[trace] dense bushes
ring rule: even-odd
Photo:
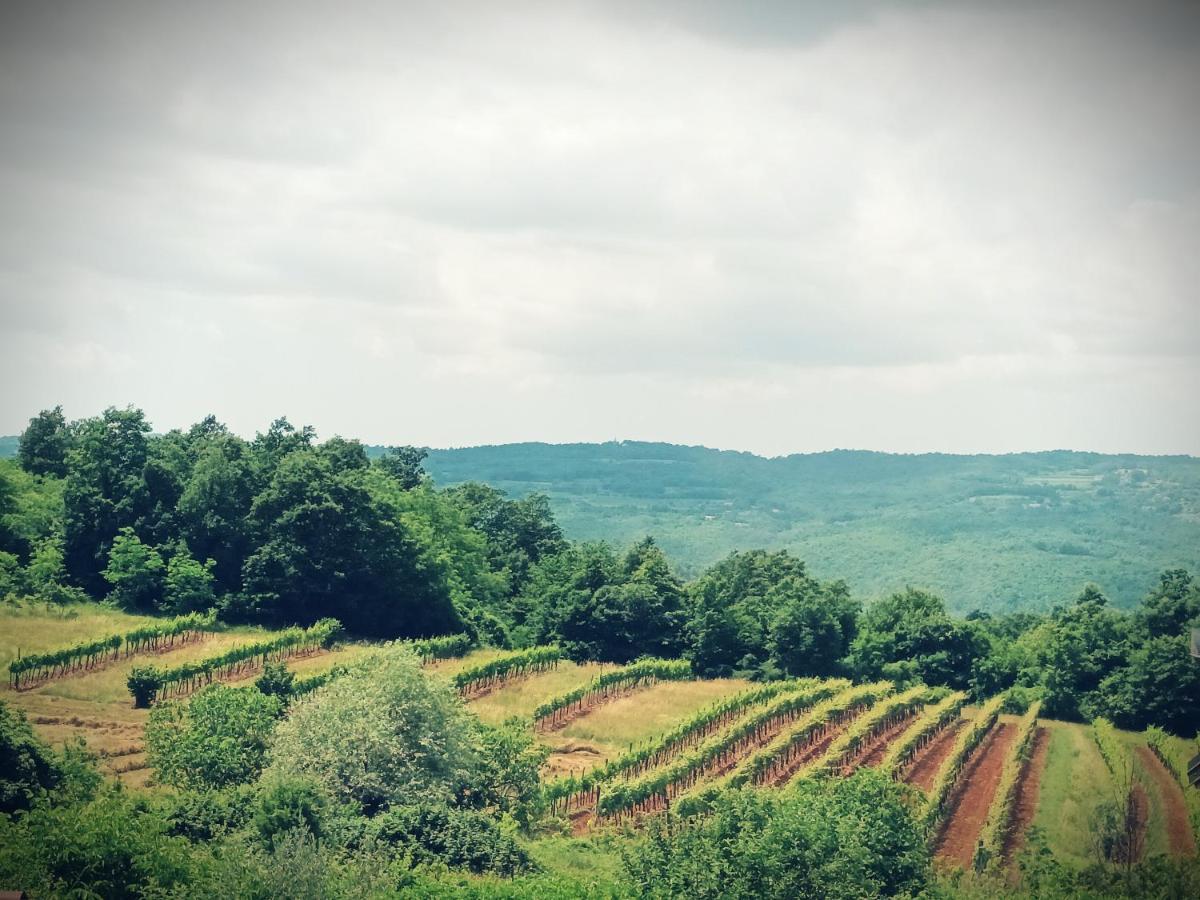
[[[401,651],[385,653],[369,667],[358,668],[328,683],[325,687],[295,701],[287,718],[279,726],[270,755],[271,773],[307,777],[319,783],[335,801],[350,803],[368,814],[420,796],[428,801],[452,802],[470,782],[477,765],[477,733],[473,718],[462,706],[456,692],[442,680],[425,677],[415,656]]]
[[[155,768],[158,780],[183,788],[220,788],[253,780],[262,771],[267,750],[282,704],[279,699],[254,689],[212,685],[200,691],[188,702],[170,701],[156,705],[151,711],[145,734],[149,762]]]
[[[710,815],[692,821],[654,817],[647,822],[647,835],[625,854],[625,866],[639,894],[646,897],[735,898],[840,898],[920,894],[929,879],[929,856],[923,834],[903,803],[904,789],[874,770],[861,770],[848,779],[804,781],[788,792],[729,791],[716,800]]]

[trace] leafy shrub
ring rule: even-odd
[[[287,717],[280,725],[271,750],[271,772],[312,778],[322,785],[333,801],[353,803],[369,815],[396,803],[412,802],[412,798],[450,801],[469,783],[478,764],[475,748],[478,740],[477,722],[464,708],[455,691],[443,681],[425,676],[415,656],[402,649],[382,653],[372,664],[359,666],[326,684],[324,688],[296,701]]]
[[[451,867],[464,869],[479,874],[487,872],[509,877],[532,869],[532,861],[513,838],[503,833],[494,819],[475,811],[454,809],[446,806],[422,805],[396,807],[372,819],[367,833],[369,837],[386,844],[405,854],[415,863],[441,862]]]
[[[761,792],[750,789],[727,791],[715,800],[711,816],[687,820],[658,816],[648,820],[647,836],[623,854],[624,865],[639,895],[647,897],[736,898],[835,898],[911,895],[921,892],[929,880],[929,854],[922,831],[903,803],[905,789],[883,774],[864,768],[847,779],[805,780],[787,792]]]
[[[63,776],[59,761],[49,747],[36,737],[24,713],[0,701],[0,813],[11,813],[29,808],[36,797],[59,784]]]
[[[153,707],[145,732],[149,759],[160,780],[184,788],[221,788],[250,781],[257,777],[264,766],[268,745],[283,703],[278,699],[251,689],[212,685],[199,692],[189,703],[167,702]]]

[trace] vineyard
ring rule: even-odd
[[[1003,695],[973,705],[966,694],[916,685],[807,678],[762,683],[697,679],[683,660],[644,659],[625,665],[572,663],[555,647],[501,650],[473,647],[465,635],[400,642],[489,722],[518,718],[549,751],[542,792],[548,814],[560,817],[576,840],[595,833],[642,826],[651,815],[705,816],[722,789],[787,790],[805,780],[843,778],[867,766],[911,787],[910,803],[939,867],[1015,877],[1015,854],[1035,826],[1062,859],[1088,861],[1087,814],[1097,803],[1115,798],[1125,801],[1134,836],[1115,852],[1139,859],[1157,852],[1193,856],[1200,809],[1182,786],[1190,744],[1153,730],[1143,735],[1120,731],[1102,719],[1086,725],[1043,720],[1036,702],[1018,715],[1005,713]],[[38,731],[56,741],[84,735],[110,774],[137,787],[148,778],[141,737],[145,711],[130,701],[125,685],[150,684],[144,703],[186,696],[209,683],[247,681],[268,662],[283,661],[295,672],[293,697],[317,690],[392,645],[341,644],[336,621],[280,631],[216,629],[210,619],[192,616],[119,630],[66,648],[38,647],[10,656],[9,696],[26,710]]]

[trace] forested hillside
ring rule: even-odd
[[[954,612],[1044,610],[1093,581],[1119,606],[1131,606],[1163,568],[1200,565],[1200,458],[1094,454],[1063,451],[1007,455],[903,455],[844,450],[767,459],[750,454],[656,443],[616,442],[601,444],[520,444],[431,451],[425,466],[439,485],[481,480],[517,496],[533,491],[545,493],[564,532],[574,539],[605,539],[622,545],[650,533],[688,576],[734,550],[765,546],[792,549],[820,576],[845,578],[856,594],[871,597],[912,585],[938,591]]]

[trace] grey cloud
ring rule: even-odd
[[[1187,3],[1140,6],[1089,3],[623,4],[578,3],[322,4],[12,3],[0,15],[0,309],[5,383],[23,382],[0,406],[0,432],[17,429],[38,403],[67,402],[79,415],[110,402],[147,402],[168,419],[230,404],[229,419],[255,428],[285,407],[310,410],[326,430],[381,435],[371,385],[412,384],[402,414],[426,444],[528,438],[637,437],[661,415],[666,437],[739,445],[692,430],[699,397],[721,404],[746,446],[796,449],[769,419],[739,419],[751,390],[781,398],[837,397],[846,414],[824,404],[829,445],[891,404],[915,421],[976,392],[1018,424],[1032,382],[1064,384],[1063,410],[1127,403],[1115,416],[1169,411],[1197,381],[1200,307],[1193,299],[1200,217],[1197,16]],[[1200,425],[1162,425],[1155,446],[1200,450]],[[1079,436],[1048,410],[1029,441],[1060,446]],[[444,419],[448,407],[478,418],[478,435]],[[972,439],[944,429],[937,433],[951,449]],[[982,442],[997,434],[982,419],[972,426]],[[1126,379],[1128,395],[1095,387]],[[574,416],[573,397],[601,424]]]

